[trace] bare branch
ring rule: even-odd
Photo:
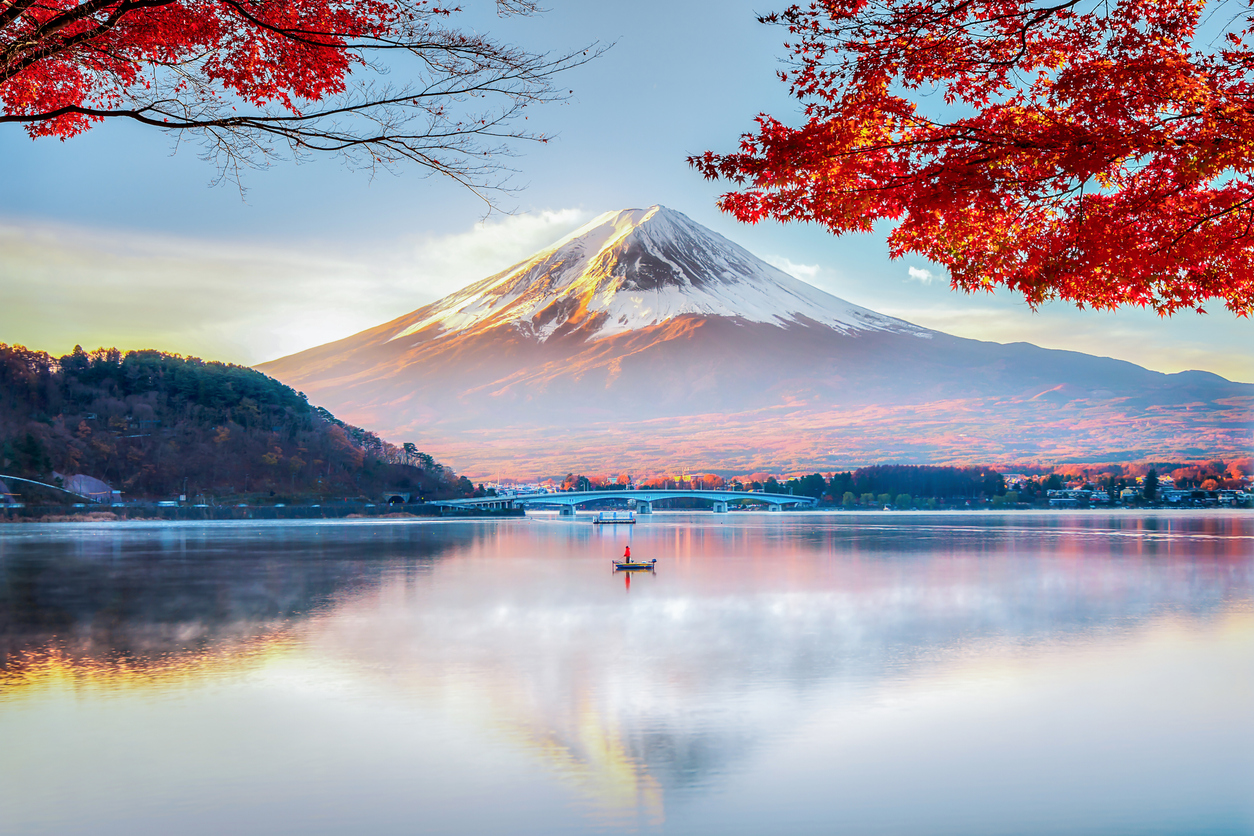
[[[599,57],[607,47],[597,44],[561,54],[535,53],[450,26],[454,9],[439,9],[415,0],[392,0],[389,13],[372,18],[345,2],[297,0],[282,8],[255,0],[218,0],[201,8],[180,0],[86,0],[50,9],[28,0],[0,3],[0,124],[23,124],[32,136],[72,136],[101,121],[123,119],[171,132],[179,145],[184,137],[198,138],[221,178],[238,183],[243,169],[319,154],[337,154],[352,168],[389,170],[403,162],[455,180],[480,195],[505,189],[508,171],[499,161],[513,155],[518,142],[547,142],[550,137],[521,124],[527,106],[563,101],[569,94],[556,86],[556,76]],[[183,43],[168,42],[165,13],[177,21],[200,12],[217,14],[212,26]],[[535,14],[539,8],[532,0],[496,0],[500,16]],[[398,86],[382,83],[384,76],[403,68],[408,81]]]

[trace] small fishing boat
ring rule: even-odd
[[[607,524],[611,525],[636,524],[635,514],[631,511],[601,511],[593,518],[593,523],[599,525],[603,525]]]
[[[613,560],[614,567],[614,571],[655,571],[656,558],[647,562],[627,560],[618,560]]]

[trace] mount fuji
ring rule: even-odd
[[[377,328],[258,366],[351,421],[435,452],[472,475],[546,475],[570,470],[651,472],[686,465],[733,471],[823,469],[886,461],[1002,463],[1250,455],[1254,386],[1203,372],[1157,373],[1128,362],[1018,343],[1002,344],[959,338],[861,308],[800,281],[675,211],[655,206],[607,213],[523,262]]]

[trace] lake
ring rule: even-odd
[[[1254,834],[1254,516],[1247,512],[1163,513],[986,513],[660,513],[630,528],[538,515],[523,520],[0,525],[0,834],[94,834],[1238,834]],[[629,543],[634,557],[658,560],[656,573],[614,574],[610,561]]]

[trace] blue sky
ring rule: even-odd
[[[483,218],[483,203],[456,185],[411,171],[371,178],[328,160],[247,173],[245,197],[230,185],[209,187],[214,171],[189,143],[173,153],[173,139],[147,128],[111,123],[70,141],[30,140],[16,126],[0,126],[0,153],[7,163],[0,187],[0,340],[60,353],[75,344],[150,347],[246,363],[258,362],[347,335],[404,313],[519,260],[602,211],[660,203],[685,213],[805,280],[858,304],[959,335],[1005,342],[1017,340],[1127,359],[1167,372],[1197,367],[1249,382],[1254,379],[1254,328],[1214,305],[1207,317],[1185,312],[1166,321],[1140,309],[1103,314],[1054,303],[1034,314],[1012,294],[969,296],[951,291],[941,271],[919,259],[888,260],[883,233],[839,238],[813,227],[736,223],[714,207],[721,185],[705,182],[685,165],[689,153],[730,150],[759,111],[786,118],[798,109],[776,77],[783,33],[756,23],[755,12],[769,9],[737,0],[610,4],[552,0],[542,18],[502,20],[478,12],[477,27],[531,49],[563,50],[596,41],[615,44],[603,57],[564,76],[571,101],[533,110],[529,122],[558,136],[548,145],[525,146],[513,163],[520,192],[503,203],[515,213]]]

